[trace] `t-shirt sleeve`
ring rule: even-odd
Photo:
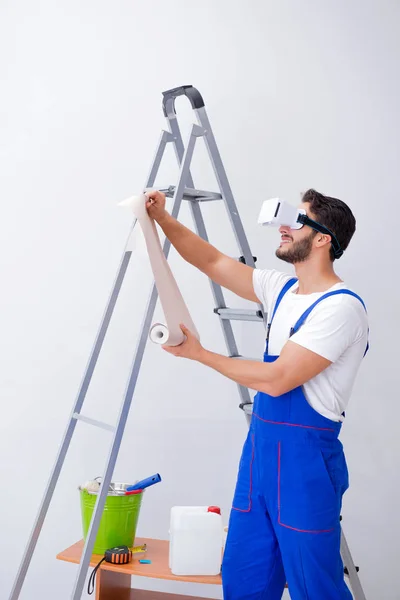
[[[290,275],[276,270],[271,270],[253,269],[253,286],[256,296],[263,305],[267,312],[271,311],[271,308],[275,301],[277,296],[285,284],[291,277]]]
[[[355,304],[358,300],[341,296],[340,300],[334,299],[326,299],[315,307],[297,333],[293,334],[290,340],[333,362],[337,361],[347,348],[358,342],[363,338],[367,338],[368,327],[366,314],[362,306]]]

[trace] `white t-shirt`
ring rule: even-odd
[[[334,421],[343,421],[342,414],[345,410],[349,401],[355,378],[364,355],[368,340],[368,318],[362,303],[356,298],[347,294],[339,294],[322,300],[312,311],[297,333],[293,334],[290,340],[328,359],[332,364],[319,374],[304,384],[303,389],[307,401],[317,412]],[[290,330],[307,308],[323,295],[328,292],[341,289],[350,289],[343,283],[337,283],[327,291],[303,295],[296,294],[299,283],[295,283],[284,296],[274,317],[269,337],[269,354],[278,356],[289,338]],[[275,270],[266,270],[254,269],[253,279],[254,291],[268,315],[269,322],[279,293],[291,276]]]

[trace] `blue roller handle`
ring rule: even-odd
[[[135,484],[126,488],[126,491],[130,491],[147,488],[161,481],[161,477],[159,474],[155,474],[155,475],[138,482]]]

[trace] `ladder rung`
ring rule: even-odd
[[[183,200],[203,202],[208,201],[221,200],[223,196],[219,193],[201,190],[193,188],[186,187],[183,196]],[[171,185],[171,186],[163,188],[157,188],[168,197],[173,197],[175,192],[176,186]],[[149,191],[151,189],[147,187],[145,191]]]
[[[92,425],[109,431],[114,432],[116,428],[113,426],[103,422],[87,417],[81,414],[75,413],[73,415],[74,420],[75,419]]]
[[[228,308],[215,308],[214,312],[219,315],[221,319],[229,320],[252,321],[263,321],[263,316],[261,311],[259,310],[235,309],[235,310]]]

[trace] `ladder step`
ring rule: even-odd
[[[347,576],[349,576],[349,572],[347,567],[344,567],[344,574]],[[357,566],[355,566],[356,572],[359,572],[359,567]]]
[[[258,357],[259,358],[245,357],[247,356],[237,355],[230,355],[230,358],[233,358],[241,360],[246,360],[256,362],[263,362],[263,359]]]
[[[228,308],[215,308],[214,312],[219,315],[221,319],[229,320],[252,321],[263,321],[263,313],[259,310],[235,309],[235,310]]]
[[[243,411],[246,415],[252,415],[253,407],[253,403],[249,404],[242,404],[239,406]]]
[[[200,202],[220,200],[222,199],[222,195],[219,193],[201,190],[193,188],[186,187],[183,196],[183,200],[193,201]],[[172,185],[168,187],[158,188],[158,190],[165,194],[167,198],[168,197],[173,197],[175,192],[176,186]],[[155,188],[146,188],[145,191],[149,191]]]
[[[92,425],[112,432],[115,432],[115,427],[106,423],[90,418],[78,413],[74,413],[73,418],[78,421],[78,420]]]

